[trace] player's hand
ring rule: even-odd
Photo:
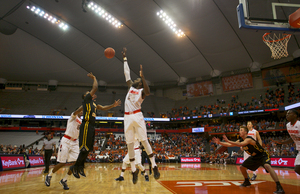
[[[143,69],[141,64],[140,67],[140,77],[143,78],[144,77],[143,73]]]
[[[115,101],[113,106],[116,107],[121,105],[121,100],[119,99],[116,101]]]
[[[123,56],[123,58],[126,57],[127,48],[125,47],[124,47],[122,52],[121,52]]]
[[[229,142],[228,137],[227,139],[226,135],[223,135],[223,140],[227,142]]]
[[[96,77],[91,73],[93,72],[91,72],[87,74],[87,76],[93,79]]]
[[[275,140],[271,139],[269,140],[272,142],[278,144],[282,144],[282,142],[280,141]]]
[[[211,140],[215,143],[218,144],[220,144],[220,139],[215,137]]]

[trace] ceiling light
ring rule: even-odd
[[[34,14],[43,18],[47,20],[53,24],[54,24],[58,25],[61,29],[66,30],[68,27],[68,25],[60,20],[58,20],[55,16],[51,14],[46,12],[40,8],[36,8],[38,7],[31,5],[26,6],[27,9],[33,12],[34,12]]]
[[[177,26],[174,22],[165,12],[161,10],[162,11],[157,12],[157,16],[163,20],[170,28],[178,37],[182,37],[185,36],[184,32],[180,31],[182,30],[175,27]]]
[[[110,14],[107,12],[101,7],[94,2],[90,1],[87,6],[88,8],[92,10],[97,14],[103,18],[108,22],[114,26],[118,28],[119,28],[124,25],[121,24],[121,23]],[[115,21],[117,22],[114,22]]]

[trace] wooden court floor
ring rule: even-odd
[[[71,175],[68,179],[68,184],[71,190],[63,190],[59,182],[64,176],[69,166],[64,167],[52,176],[50,187],[45,186],[44,181],[46,174],[43,173],[44,168],[40,167],[34,168],[0,172],[0,194],[7,193],[12,194],[29,193],[31,194],[40,193],[123,193],[127,194],[138,193],[144,193],[155,194],[159,193],[172,194],[170,193],[184,194],[188,193],[195,194],[260,194],[273,193],[275,190],[275,185],[270,176],[262,168],[258,169],[258,176],[256,181],[252,181],[251,187],[242,188],[238,186],[244,181],[239,170],[239,166],[233,165],[201,164],[174,163],[162,164],[158,164],[160,170],[161,176],[159,180],[155,180],[152,173],[149,182],[146,182],[143,176],[139,175],[138,183],[134,185],[132,182],[132,177],[129,166],[124,176],[125,180],[121,182],[114,181],[120,175],[121,163],[87,163],[85,170],[87,177],[77,179]],[[300,176],[295,173],[292,169],[278,168],[274,168],[287,194],[300,194]]]

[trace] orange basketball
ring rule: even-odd
[[[106,58],[110,59],[114,57],[115,55],[115,50],[113,48],[109,47],[105,49],[104,54]]]

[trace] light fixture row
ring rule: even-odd
[[[122,27],[123,26],[121,22],[114,17],[97,4],[91,1],[87,6],[87,7],[93,11],[98,15],[100,16],[108,22],[114,26],[118,28]]]
[[[69,28],[67,24],[53,15],[43,10],[42,9],[32,5],[27,5],[27,9],[31,11],[35,14],[41,17],[42,17],[52,23],[58,25],[61,29],[66,30]],[[92,10],[98,15],[117,28],[119,28],[123,26],[121,22],[114,17],[93,1],[90,1],[87,6],[88,8]],[[183,37],[185,36],[184,32],[180,29],[179,29],[175,23],[165,12],[161,10],[162,11],[157,12],[157,16],[164,21],[175,34],[179,37]]]
[[[37,7],[32,5],[28,5],[26,8],[28,9],[38,16],[39,16],[45,19],[54,24],[58,25],[61,29],[66,30],[68,29],[68,25],[64,22],[62,20],[58,19],[53,15],[49,13],[48,13],[40,8]]]
[[[173,20],[163,11],[162,10],[158,12],[157,11],[157,16],[165,22],[170,28],[178,37],[182,37],[186,35],[184,33],[181,29],[177,28],[177,26]]]

